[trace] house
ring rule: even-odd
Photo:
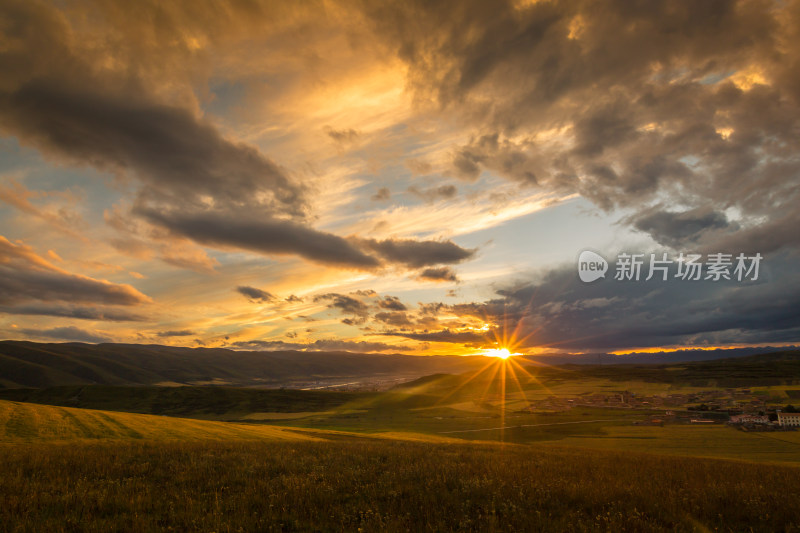
[[[769,417],[767,416],[744,414],[740,415],[735,415],[730,417],[730,424],[769,424]]]
[[[795,413],[783,412],[779,410],[777,412],[778,420],[778,424],[782,427],[800,427],[800,413]]]

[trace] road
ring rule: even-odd
[[[630,420],[628,419],[606,419],[588,420],[565,422],[546,423],[536,424],[527,424],[501,427],[477,429],[459,430],[440,432],[438,434],[448,434],[474,432],[503,430],[527,427],[531,427],[552,426],[559,425],[580,424],[602,422],[619,421]]]

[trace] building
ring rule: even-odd
[[[735,415],[730,417],[730,424],[768,424],[769,420],[768,416],[752,415],[742,414],[744,415]]]
[[[779,410],[777,412],[778,420],[778,424],[783,427],[800,427],[800,413],[793,413],[783,412]]]

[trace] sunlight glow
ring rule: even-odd
[[[518,354],[513,354],[506,348],[501,348],[499,349],[489,349],[485,351],[484,355],[488,357],[497,357],[503,359],[507,359],[513,355],[520,355]]]

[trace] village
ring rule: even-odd
[[[722,389],[682,393],[671,393],[664,395],[639,395],[628,390],[608,393],[587,393],[571,397],[551,395],[543,399],[530,401],[528,407],[522,410],[526,412],[559,412],[581,407],[651,410],[659,412],[646,419],[633,422],[637,425],[663,425],[667,423],[704,424],[731,424],[745,431],[793,430],[800,427],[800,410],[791,405],[782,407],[778,405],[779,398],[774,398],[762,393],[755,393],[749,389]]]

